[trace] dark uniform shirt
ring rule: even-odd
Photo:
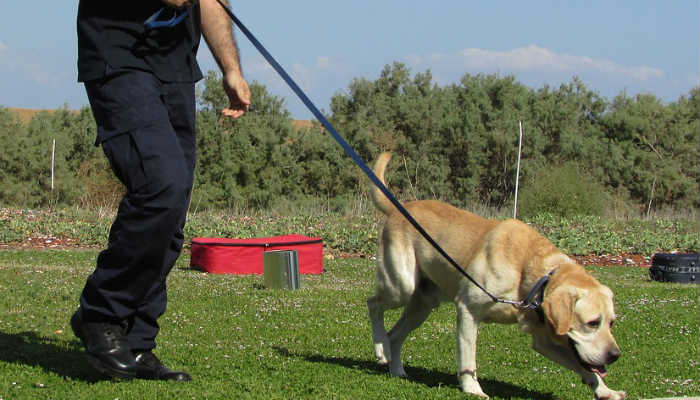
[[[77,20],[78,42],[78,81],[83,82],[104,78],[113,71],[128,70],[140,70],[152,73],[164,82],[195,82],[203,77],[196,58],[201,35],[199,4],[189,8],[189,15],[179,24],[173,27],[164,27],[148,30],[143,23],[165,4],[159,0],[124,0],[118,1],[96,0],[80,0]],[[158,19],[163,20],[170,19],[177,10],[167,8]]]

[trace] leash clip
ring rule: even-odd
[[[177,25],[185,19],[189,14],[189,9],[185,9],[182,13],[178,15],[176,11],[172,18],[168,20],[164,20],[160,21],[156,19],[160,16],[160,15],[167,7],[163,7],[150,16],[144,23],[144,26],[148,29],[155,29],[165,27],[173,27]]]
[[[521,310],[534,310],[539,311],[543,301],[544,291],[551,277],[556,270],[555,268],[538,281],[527,295],[524,300],[520,301],[510,300],[495,297],[492,299],[496,302],[511,305]]]
[[[551,277],[557,269],[555,268],[539,280],[523,301],[520,302],[516,307],[522,310],[534,310],[537,314],[540,321],[544,323],[545,319],[544,313],[541,306],[543,302],[544,291]]]

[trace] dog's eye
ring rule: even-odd
[[[596,329],[600,326],[601,322],[601,320],[599,317],[598,319],[592,320],[587,323],[588,326],[594,329]]]

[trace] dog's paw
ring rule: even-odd
[[[464,392],[468,394],[469,394],[473,396],[476,396],[483,399],[489,399],[490,397],[482,391],[476,393],[472,392]]]
[[[461,387],[463,392],[469,394],[483,398],[487,399],[490,397],[484,393],[480,386],[478,382],[474,377],[470,376],[462,376],[460,380]]]
[[[625,400],[627,396],[626,392],[622,391],[617,391],[611,390],[609,389],[600,395],[596,395],[596,399],[599,400]]]
[[[388,365],[390,361],[390,358],[386,357],[384,349],[384,345],[381,343],[376,343],[375,346],[375,357],[377,361],[380,365]]]

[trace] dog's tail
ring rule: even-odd
[[[374,204],[380,211],[386,215],[388,215],[395,209],[391,202],[377,186],[372,185],[370,189],[370,193]],[[392,156],[390,152],[382,152],[375,162],[373,170],[381,182],[385,184],[384,173],[387,165],[391,159]]]

